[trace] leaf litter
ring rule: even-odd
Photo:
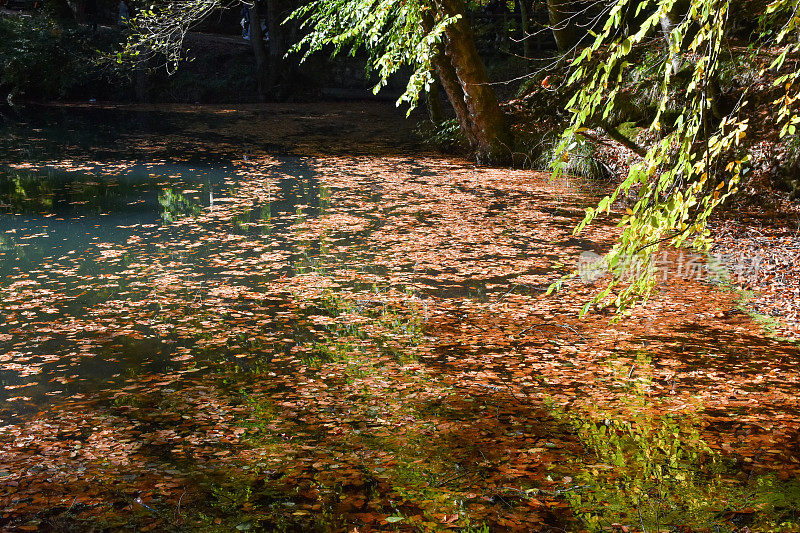
[[[119,133],[138,159],[122,158],[119,143],[96,149],[38,139],[54,158],[27,162],[7,136],[4,178],[28,188],[25,199],[3,196],[0,352],[5,402],[0,414],[0,526],[14,530],[138,529],[143,530],[528,531],[641,529],[642,493],[652,509],[664,505],[686,510],[675,526],[702,530],[689,516],[689,503],[653,495],[652,474],[635,472],[638,454],[614,465],[605,446],[619,445],[624,454],[675,431],[669,447],[690,450],[673,461],[711,475],[708,464],[725,463],[716,476],[747,491],[757,479],[785,500],[719,496],[705,507],[723,507],[709,519],[732,530],[798,526],[791,484],[800,471],[797,344],[771,337],[740,308],[739,295],[700,280],[668,277],[648,304],[616,324],[602,313],[576,318],[593,286],[576,283],[554,297],[543,294],[549,284],[576,265],[581,252],[610,247],[617,229],[610,222],[573,237],[571,231],[597,193],[575,180],[550,181],[546,175],[529,171],[477,168],[464,161],[426,154],[397,138],[406,130],[381,106],[328,105],[234,109],[170,109],[175,131]],[[611,501],[619,480],[637,488],[638,503]],[[90,110],[108,118],[132,110]],[[352,132],[332,142],[336,126]],[[62,241],[79,228],[86,236]]]

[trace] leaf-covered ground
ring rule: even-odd
[[[602,313],[576,318],[592,287],[578,282],[557,295],[545,296],[547,285],[575,266],[582,251],[603,251],[615,238],[612,222],[573,238],[571,231],[598,188],[527,171],[476,168],[465,161],[427,155],[408,143],[410,127],[389,109],[359,104],[230,108],[75,109],[53,119],[57,127],[33,124],[4,131],[0,227],[0,369],[4,399],[0,432],[0,526],[10,530],[387,531],[658,531],[798,531],[800,525],[799,355],[798,345],[772,338],[742,310],[742,296],[713,277],[676,268],[687,260],[671,253],[656,297],[618,324]]]

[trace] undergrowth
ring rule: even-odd
[[[0,88],[5,95],[35,99],[102,98],[127,98],[131,96],[131,78],[129,73],[123,69],[98,62],[98,50],[110,50],[122,42],[122,34],[115,31],[91,31],[88,27],[60,23],[38,16],[1,16],[0,21]]]

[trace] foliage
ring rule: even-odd
[[[606,166],[597,154],[597,150],[595,145],[581,138],[576,138],[566,162],[558,161],[563,158],[563,152],[559,152],[557,142],[551,141],[551,137],[543,140],[545,147],[534,163],[534,168],[547,169],[560,163],[561,172],[570,175],[599,180],[608,179],[611,174]]]
[[[290,18],[302,21],[301,28],[311,30],[291,51],[303,52],[303,61],[313,53],[329,49],[336,55],[347,49],[352,56],[362,47],[370,54],[369,70],[377,73],[379,80],[372,91],[376,93],[388,83],[389,78],[407,66],[414,70],[398,103],[407,102],[412,109],[416,105],[420,97],[433,81],[432,72],[432,58],[435,44],[441,41],[445,26],[454,21],[456,17],[439,17],[430,32],[423,31],[422,16],[429,16],[432,20],[436,15],[428,4],[414,0],[410,1],[394,0],[315,0],[293,12]]]
[[[201,206],[189,199],[179,192],[174,191],[172,188],[165,188],[159,193],[158,200],[162,208],[161,216],[163,221],[166,223],[174,222],[186,216],[198,215],[202,210]]]
[[[184,40],[190,29],[204,20],[213,12],[223,7],[221,0],[183,0],[153,5],[148,9],[139,10],[129,23],[131,31],[122,50],[116,54],[117,62],[122,63],[124,59],[142,62],[156,57],[164,59],[164,65],[169,73],[174,73],[183,59],[184,49]]]
[[[651,261],[661,242],[677,247],[686,246],[705,252],[710,245],[707,223],[712,211],[735,192],[748,157],[740,152],[740,143],[747,133],[748,121],[740,112],[745,102],[743,97],[720,117],[714,91],[720,71],[720,57],[725,39],[725,30],[731,5],[730,0],[706,0],[692,3],[686,14],[668,35],[669,57],[656,66],[660,104],[647,128],[658,138],[641,162],[632,165],[627,177],[612,194],[602,199],[595,208],[590,208],[575,231],[579,232],[603,212],[608,213],[619,198],[635,193],[635,203],[621,219],[622,233],[613,247],[601,260],[612,275],[607,283],[581,311],[585,314],[592,305],[613,305],[623,310],[633,302],[648,298],[655,285]],[[568,105],[574,117],[559,146],[562,157],[553,168],[560,173],[576,146],[576,135],[611,116],[620,103],[624,77],[632,68],[631,55],[651,39],[651,34],[676,7],[674,0],[645,1],[619,0],[611,9],[604,27],[574,61],[569,85],[580,81],[581,86]],[[633,33],[625,35],[623,13],[629,11],[648,15]],[[677,115],[673,121],[665,112],[673,97],[676,83],[685,95],[676,103]],[[563,279],[550,289],[561,287]]]
[[[16,96],[24,96],[28,98],[55,99],[91,95],[98,98],[98,86],[117,93],[127,85],[127,72],[98,64],[98,49],[109,50],[118,43],[118,34],[103,32],[92,33],[88,28],[65,24],[35,16],[2,16],[0,20],[0,87]]]
[[[366,299],[352,301],[341,295],[326,291],[314,302],[300,301],[299,306],[306,308],[311,320],[320,324],[326,334],[311,342],[310,357],[304,359],[306,363],[316,366],[326,362],[337,361],[347,361],[356,354],[364,354],[364,340],[370,340],[380,352],[403,362],[414,361],[413,347],[419,344],[424,330],[424,318],[420,315],[421,309],[418,301],[411,292],[406,291],[403,297],[405,301],[403,306],[391,305],[382,300],[388,296],[381,293],[376,287],[372,287],[374,299]]]
[[[406,89],[397,104],[404,101],[414,107],[423,91],[427,89],[432,81],[431,55],[434,43],[440,42],[445,26],[455,18],[439,19],[430,33],[422,31],[421,16],[430,8],[420,3],[395,0],[319,0],[300,7],[284,23],[290,20],[300,20],[302,29],[310,30],[290,51],[302,53],[302,62],[315,52],[331,49],[335,56],[348,46],[351,56],[362,47],[371,55],[367,71],[377,73],[379,79],[374,89],[375,94],[388,83],[390,77],[407,67],[414,68]],[[186,0],[162,4],[139,12],[131,23],[132,31],[124,48],[117,56],[118,61],[129,59],[140,61],[156,57],[163,58],[168,71],[174,73],[184,58],[184,41],[190,29],[224,6],[220,0]]]
[[[586,489],[569,493],[567,497],[579,517],[593,530],[606,530],[613,523],[639,523],[644,531],[661,531],[664,526],[676,526],[690,523],[703,526],[710,525],[716,512],[710,502],[721,503],[718,495],[719,481],[706,470],[715,468],[715,457],[689,421],[667,417],[655,420],[651,415],[643,414],[632,420],[573,420],[581,438],[594,453],[598,462],[574,479]]]
[[[645,531],[661,531],[666,527],[735,532],[741,530],[736,518],[751,515],[753,506],[760,510],[755,522],[749,525],[757,530],[792,531],[800,524],[796,518],[799,485],[780,481],[772,474],[759,475],[741,482],[734,474],[739,469],[733,460],[724,457],[710,448],[700,435],[696,420],[685,416],[653,416],[649,410],[644,410],[630,418],[611,417],[598,420],[598,415],[585,418],[573,414],[571,420],[581,439],[596,457],[596,463],[574,475],[573,481],[579,489],[567,493],[567,500],[580,518],[593,532],[613,529],[612,524],[626,523]]]
[[[770,19],[780,24],[775,40],[777,44],[784,44],[780,53],[773,61],[769,68],[779,71],[785,67],[788,58],[800,51],[800,44],[797,40],[797,33],[800,29],[800,17],[798,17],[797,2],[792,0],[774,0],[767,8],[761,19],[762,23],[766,25]],[[784,89],[784,94],[772,103],[778,107],[777,116],[781,137],[787,134],[794,135],[800,122],[797,103],[800,98],[800,70],[795,66],[775,79],[773,83],[776,87]]]
[[[451,152],[467,148],[467,142],[457,120],[455,119],[448,119],[438,124],[433,123],[427,120],[422,122],[418,128],[417,133],[422,139],[425,144],[444,152]]]
[[[53,201],[53,191],[52,184],[45,180],[38,179],[29,173],[21,172],[12,172],[5,174],[0,174],[0,201],[12,208],[15,212],[40,213],[49,211],[52,207]]]
[[[593,406],[564,412],[556,408],[555,416],[569,422],[594,460],[589,466],[583,457],[577,471],[571,474],[571,490],[565,491],[566,498],[578,517],[592,531],[608,531],[621,524],[646,532],[678,529],[692,531],[741,531],[743,516],[752,529],[762,531],[794,531],[800,524],[797,519],[800,485],[795,481],[781,481],[773,473],[743,474],[742,465],[733,457],[723,455],[703,438],[702,407],[695,405],[679,413],[660,413],[653,403],[650,392],[653,385],[651,356],[638,352],[629,376],[628,394],[617,409],[606,406]],[[625,367],[612,369],[619,379]],[[634,368],[643,375],[633,377]]]

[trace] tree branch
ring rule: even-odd
[[[618,142],[642,157],[646,156],[647,150],[624,135],[615,127],[604,121],[599,124],[603,130],[610,138]]]

